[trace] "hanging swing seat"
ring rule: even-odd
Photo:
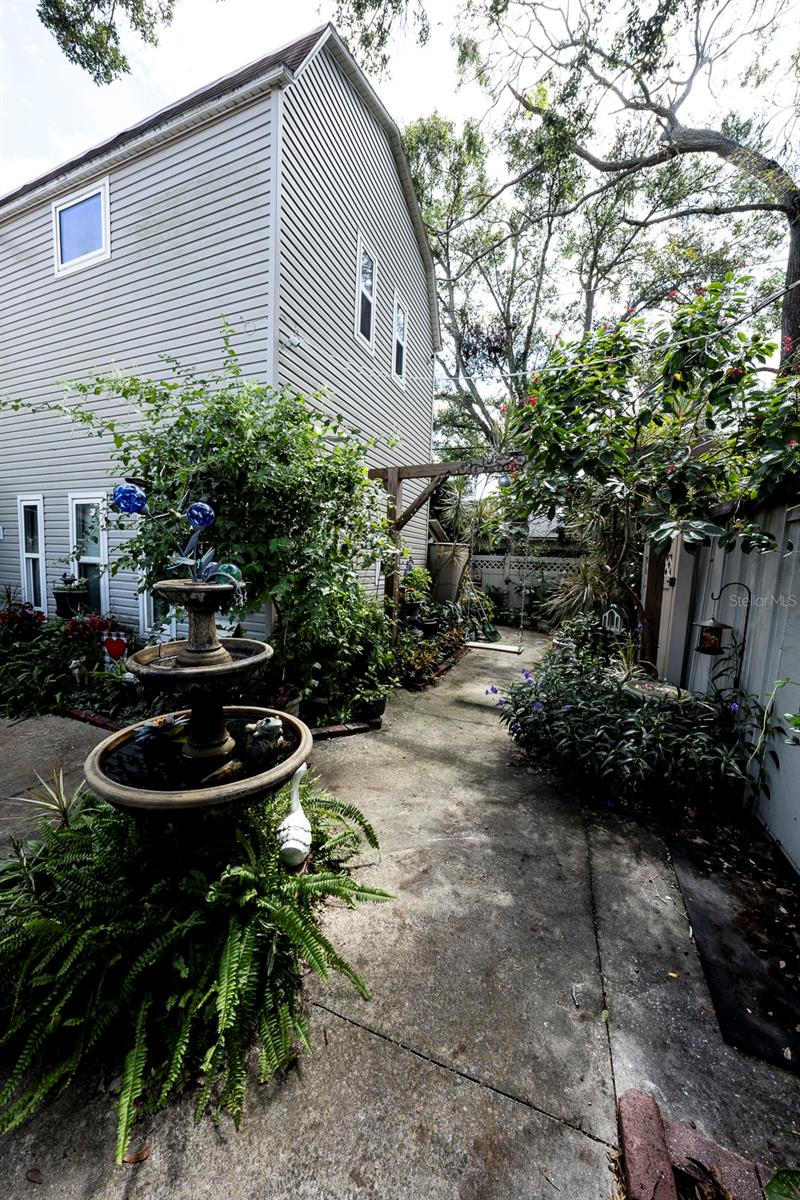
[[[474,640],[469,640],[464,643],[468,649],[490,650],[519,655],[523,652],[523,646],[499,642],[494,642]]]

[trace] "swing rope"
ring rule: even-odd
[[[516,644],[502,643],[499,631],[492,625],[478,596],[476,587],[471,574],[471,568],[474,552],[474,525],[470,537],[470,557],[467,567],[468,589],[467,597],[468,611],[468,620],[470,615],[469,609],[473,601],[476,606],[482,619],[480,626],[485,634],[489,631],[495,636],[487,636],[483,639],[467,640],[465,644],[469,649],[479,649],[520,655],[523,650],[523,643],[525,600],[527,591],[526,580],[531,572],[527,572],[522,582],[519,622]]]

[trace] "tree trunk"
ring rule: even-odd
[[[595,301],[595,289],[588,286],[584,288],[585,298],[583,329],[585,334],[590,332],[592,324]]]
[[[788,368],[792,373],[800,374],[800,284],[786,293],[782,308],[781,331],[782,340],[781,363],[791,358],[791,363]],[[790,241],[785,283],[787,288],[800,281],[800,192],[793,211],[789,218]]]

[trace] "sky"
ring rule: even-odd
[[[5,193],[197,88],[313,29],[330,18],[335,4],[311,0],[293,0],[290,5],[268,0],[178,0],[173,24],[162,31],[158,47],[148,47],[131,35],[123,43],[131,63],[131,74],[110,85],[97,87],[84,71],[68,62],[36,16],[36,0],[0,0],[0,194]],[[389,111],[401,126],[436,109],[451,118],[484,112],[487,99],[476,89],[456,90],[455,55],[448,41],[458,5],[456,0],[435,0],[432,39],[425,49],[417,47],[412,30],[397,40],[393,49],[391,77],[373,81]]]

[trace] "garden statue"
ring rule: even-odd
[[[302,777],[308,768],[305,762],[295,772],[291,781],[291,800],[289,813],[280,824],[276,832],[277,839],[280,846],[280,857],[286,865],[297,867],[305,861],[311,849],[312,835],[310,823],[302,808],[300,800],[300,784]]]

